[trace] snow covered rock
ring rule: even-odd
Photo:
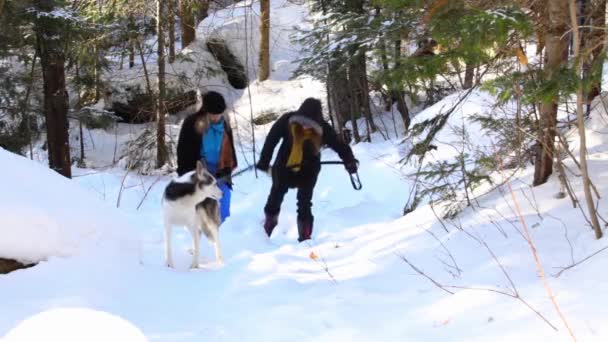
[[[35,263],[53,256],[69,256],[82,252],[100,248],[109,253],[119,249],[135,261],[139,246],[134,228],[123,220],[120,213],[74,182],[35,162],[0,148],[0,186],[2,193],[0,202],[0,258],[14,259],[26,263]]]

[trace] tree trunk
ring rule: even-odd
[[[180,0],[180,11],[182,34],[182,49],[187,46],[195,40],[195,28],[194,17],[192,7],[192,0]]]
[[[132,14],[128,16],[128,23],[127,28],[129,32],[128,35],[128,39],[129,61],[129,68],[133,68],[135,64],[135,53],[136,41],[138,38],[136,34],[134,34],[135,30],[135,20]]]
[[[263,81],[268,79],[270,74],[270,55],[269,46],[270,16],[270,0],[260,0],[261,21],[260,32],[260,39],[259,62],[259,81]]]
[[[167,19],[168,31],[168,40],[169,56],[168,60],[171,65],[175,60],[175,0],[168,0],[168,15]]]
[[[581,171],[583,179],[583,184],[586,202],[592,227],[594,230],[596,238],[599,239],[602,237],[602,230],[598,218],[593,198],[591,187],[591,182],[588,170],[587,161],[586,138],[586,133],[584,123],[584,116],[583,107],[584,97],[582,83],[577,88],[577,119],[580,142],[579,150]],[[582,66],[580,58],[579,60],[581,43],[577,20],[577,13],[574,0],[569,0],[569,7],[573,37],[575,65],[577,74],[581,76]]]
[[[343,118],[346,112],[343,111],[342,103],[345,101],[341,101],[340,96],[344,96],[343,92],[335,86],[339,83],[339,77],[336,71],[331,69],[331,64],[328,69],[327,84],[328,98],[328,102],[330,109],[330,116],[332,117],[332,121],[334,125],[334,128],[338,134],[342,135],[344,120]]]
[[[397,104],[397,108],[400,113],[402,120],[404,124],[405,133],[407,132],[411,123],[410,113],[404,98],[405,94],[402,85],[398,85],[400,86],[394,90],[393,97],[396,97]],[[401,40],[395,40],[394,50],[395,68],[396,69],[400,66],[401,50]]]
[[[135,52],[134,45],[132,41],[130,41],[129,44],[129,68],[133,68],[135,64]]]
[[[473,85],[474,78],[475,74],[475,66],[471,62],[467,62],[466,65],[465,70],[465,74],[463,86],[464,89],[470,89]]]
[[[536,51],[536,55],[541,56],[543,51],[545,47],[546,29],[546,25],[547,7],[545,4],[546,1],[531,1],[530,11],[534,14],[533,20],[535,24],[535,33],[537,40]]]
[[[84,142],[83,123],[82,112],[78,119],[79,123],[79,134],[80,152],[80,156],[78,166],[81,167],[85,167],[85,157]],[[77,99],[75,109],[79,111],[81,108],[81,99],[80,94],[81,92],[79,83],[76,86]],[[77,62],[75,65],[76,78],[78,79],[80,78],[79,65]]]
[[[41,15],[36,21],[37,44],[43,75],[44,103],[44,112],[46,121],[49,167],[66,177],[71,178],[71,164],[68,129],[69,125],[67,117],[68,109],[68,95],[66,89],[65,70],[64,72],[65,55],[61,39],[56,39],[63,37],[63,29],[55,22],[57,19]],[[38,10],[42,12],[51,12],[55,7],[55,0],[37,0],[36,5]]]
[[[584,9],[584,25],[593,27],[581,30],[581,43],[583,48],[582,53],[588,55],[584,58],[583,71],[583,78],[587,86],[585,97],[585,102],[590,110],[592,100],[601,93],[602,64],[604,62],[601,56],[605,44],[606,34],[604,29],[606,22],[605,18],[606,12],[606,0],[584,0],[585,4]]]
[[[198,0],[198,9],[196,15],[196,22],[197,24],[201,22],[206,18],[208,17],[209,4],[209,0]]]
[[[332,113],[336,127],[338,133],[342,134],[343,129],[346,122],[350,117],[351,108],[350,110],[351,95],[349,89],[350,89],[346,71],[341,61],[335,61],[330,63],[328,73],[328,87],[330,90],[330,98],[332,110]]]
[[[165,69],[164,34],[165,16],[164,12],[165,6],[165,0],[157,0],[157,23],[158,45],[157,51],[158,59],[158,99],[156,107],[157,135],[157,168],[162,167],[167,161],[167,153],[165,139]]]
[[[371,142],[371,133],[377,132],[377,128],[373,120],[370,106],[369,89],[367,80],[366,65],[365,48],[359,47],[355,56],[351,57],[350,69],[349,74],[349,79],[357,97],[358,106],[357,111],[365,118],[367,127],[367,140]]]
[[[102,69],[101,71],[100,54],[101,54],[100,47],[100,40],[96,39],[93,47],[94,51],[94,68],[95,90],[95,102],[99,101],[101,97],[101,75]],[[98,14],[100,17],[103,15],[101,2],[98,2]]]
[[[551,79],[558,70],[567,60],[569,42],[569,38],[567,34],[568,28],[568,7],[567,0],[552,0],[547,2],[547,30],[545,39],[546,61],[544,68],[548,79]],[[539,136],[538,137],[533,186],[544,184],[552,173],[554,152],[554,142],[556,134],[557,114],[559,96],[556,92],[549,101],[542,102],[540,108]]]

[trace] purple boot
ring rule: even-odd
[[[274,215],[269,214],[265,214],[264,228],[267,235],[270,237],[274,229],[278,223],[278,214]]]
[[[308,220],[304,219],[298,219],[297,222],[299,236],[298,241],[300,242],[311,239],[312,231],[312,219]]]

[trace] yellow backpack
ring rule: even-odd
[[[304,152],[304,147],[307,142],[311,143],[314,150],[315,155],[319,155],[322,142],[322,130],[319,124],[312,120],[301,116],[293,116],[289,122],[289,130],[292,141],[291,149],[286,166],[296,172],[300,171],[303,162]]]

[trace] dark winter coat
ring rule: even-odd
[[[198,112],[188,116],[183,123],[180,132],[177,147],[177,172],[180,176],[196,168],[196,162],[201,159],[201,152],[202,136],[196,129],[197,124],[202,126],[202,132],[206,132],[209,127],[210,123],[208,115]],[[222,177],[230,182],[230,176],[232,172],[237,166],[237,160],[234,145],[232,130],[229,123],[229,117],[224,114],[224,135],[220,151],[220,155],[216,177],[218,178]]]
[[[282,142],[275,160],[273,167],[273,179],[275,175],[280,179],[284,179],[285,177],[298,178],[299,182],[306,183],[306,180],[317,176],[321,168],[320,159],[320,151],[314,151],[314,146],[307,146],[304,151],[301,169],[299,172],[294,172],[293,168],[287,167],[287,164],[290,157],[293,140],[292,134],[290,134],[289,127],[290,122],[302,120],[315,122],[314,128],[321,134],[321,144],[316,148],[326,145],[336,151],[341,159],[346,162],[354,161],[354,157],[350,146],[340,141],[332,127],[325,121],[317,115],[308,115],[296,112],[287,113],[281,116],[273,125],[268,134],[262,150],[258,164],[258,168],[263,169],[268,169],[275,147],[282,138]]]

